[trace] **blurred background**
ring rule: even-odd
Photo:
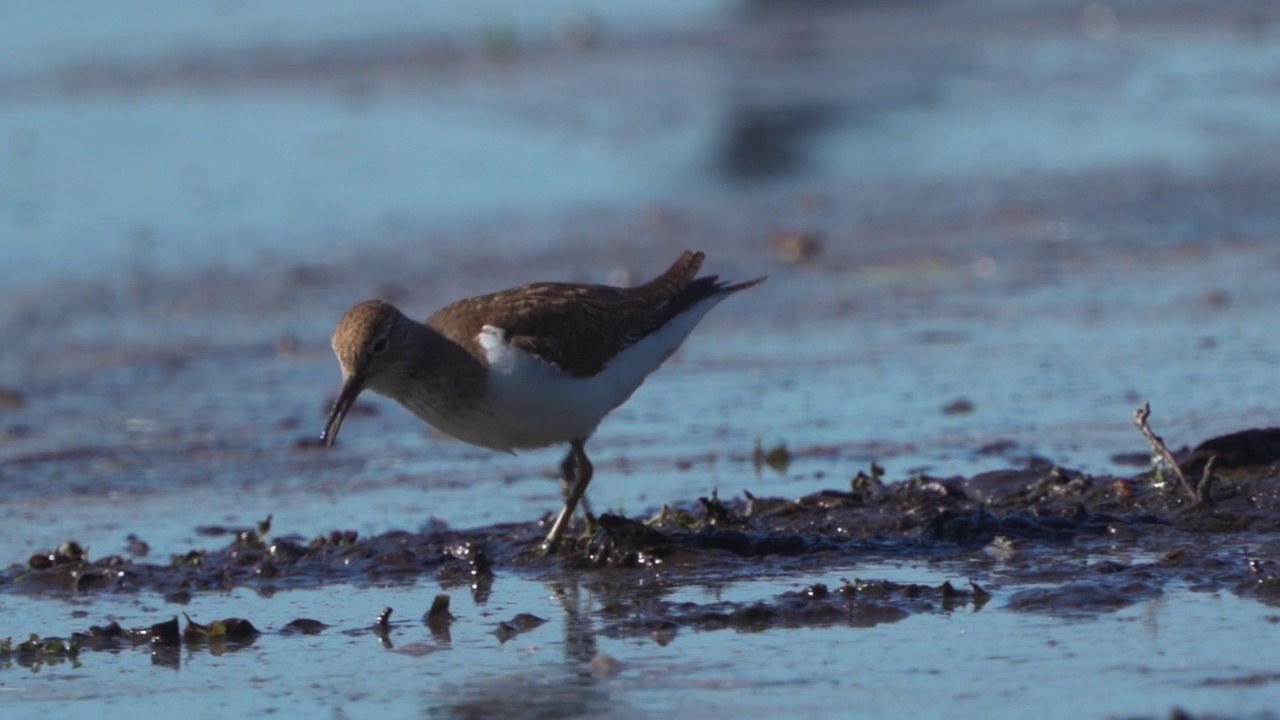
[[[556,451],[500,457],[431,435],[404,412],[375,399],[347,425],[337,451],[309,449],[339,378],[326,338],[344,308],[371,295],[389,298],[420,318],[450,300],[534,280],[639,282],[690,246],[708,251],[707,271],[738,279],[768,273],[771,282],[716,309],[676,359],[600,429],[594,503],[635,514],[711,492],[798,495],[844,484],[872,460],[886,464],[889,479],[1017,466],[1037,457],[1098,473],[1131,472],[1147,451],[1128,416],[1145,399],[1172,446],[1280,420],[1275,401],[1280,209],[1280,6],[1263,0],[1086,2],[1057,0],[822,0],[470,1],[319,0],[136,2],[9,3],[0,30],[0,545],[11,558],[69,535],[111,549],[144,526],[153,543],[201,543],[191,529],[207,521],[250,522],[275,511],[279,530],[307,535],[347,526],[367,531],[533,519],[557,506]],[[776,468],[752,463],[755,445],[788,450]],[[511,502],[486,502],[500,486]]]

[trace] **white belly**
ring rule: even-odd
[[[490,362],[487,401],[468,412],[447,417],[425,408],[409,408],[441,431],[473,445],[502,450],[542,447],[590,437],[606,415],[629,399],[645,378],[664,363],[679,347],[706,313],[725,296],[719,295],[703,301],[614,358],[600,373],[587,379],[570,376],[536,356],[507,345],[505,330],[485,325],[478,339]]]

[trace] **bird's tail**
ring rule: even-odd
[[[666,302],[678,296],[693,282],[705,259],[705,254],[699,251],[685,251],[667,270],[641,287],[644,294],[658,302]]]
[[[766,276],[735,284],[720,281],[717,275],[696,277],[706,256],[701,251],[686,251],[662,274],[642,287],[647,296],[657,305],[661,305],[665,316],[672,317],[710,297],[731,294],[754,286],[764,281]]]

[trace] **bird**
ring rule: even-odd
[[[649,375],[669,359],[708,312],[727,297],[766,281],[764,276],[738,283],[723,282],[715,275],[697,277],[706,254],[687,250],[664,272],[648,282],[632,287],[560,282],[539,282],[461,300],[439,309],[424,322],[412,320],[390,302],[374,299],[355,304],[340,317],[330,342],[341,367],[342,384],[320,438],[325,447],[333,447],[344,419],[359,395],[367,390],[393,399],[411,413],[448,436],[479,447],[506,452],[568,444],[560,469],[568,490],[564,506],[541,545],[543,554],[555,553],[595,471],[584,447],[606,415],[627,401]]]

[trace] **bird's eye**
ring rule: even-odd
[[[371,345],[370,349],[373,354],[379,354],[385,351],[388,346],[388,339],[385,337],[380,337]]]

